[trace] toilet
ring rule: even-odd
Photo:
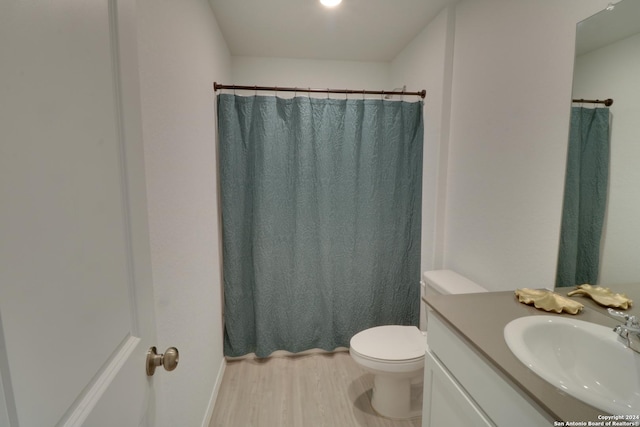
[[[357,364],[374,375],[374,385],[371,400],[372,407],[378,414],[391,419],[405,419],[421,416],[421,399],[412,399],[412,384],[423,379],[424,360],[427,347],[426,340],[426,333],[414,326],[384,325],[363,330],[352,337],[350,343],[350,355]],[[484,288],[451,270],[436,270],[423,272],[422,295],[427,297],[431,295],[475,293],[486,292]],[[421,300],[421,323],[426,330],[426,305]]]

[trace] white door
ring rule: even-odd
[[[135,0],[1,0],[0,9],[0,427],[93,426],[154,426],[154,377],[145,376],[145,354],[155,337],[140,121],[135,26]]]

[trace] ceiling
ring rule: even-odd
[[[329,9],[321,5],[318,0],[209,0],[224,37],[233,56],[248,56],[365,61],[390,61],[448,4],[457,0],[344,0],[339,6]]]
[[[636,34],[640,33],[640,1],[634,0],[626,0],[617,2],[612,10],[604,10],[579,23],[577,27],[576,56],[584,54],[609,44]]]

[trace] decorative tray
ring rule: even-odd
[[[576,290],[572,291],[567,294],[568,296],[579,295],[583,296],[585,295],[590,297],[597,303],[603,306],[616,308],[627,309],[632,306],[633,301],[623,294],[614,293],[608,288],[597,286],[592,286],[588,284],[583,284],[576,287]]]
[[[577,314],[585,307],[581,303],[563,296],[554,292],[544,289],[538,289],[522,288],[515,291],[515,295],[521,303],[532,305],[538,309],[557,313],[566,312],[570,314]]]

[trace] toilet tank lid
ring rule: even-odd
[[[434,270],[423,272],[423,279],[427,286],[431,286],[438,292],[442,294],[453,294],[476,293],[487,292],[487,290],[478,284],[451,270]]]

